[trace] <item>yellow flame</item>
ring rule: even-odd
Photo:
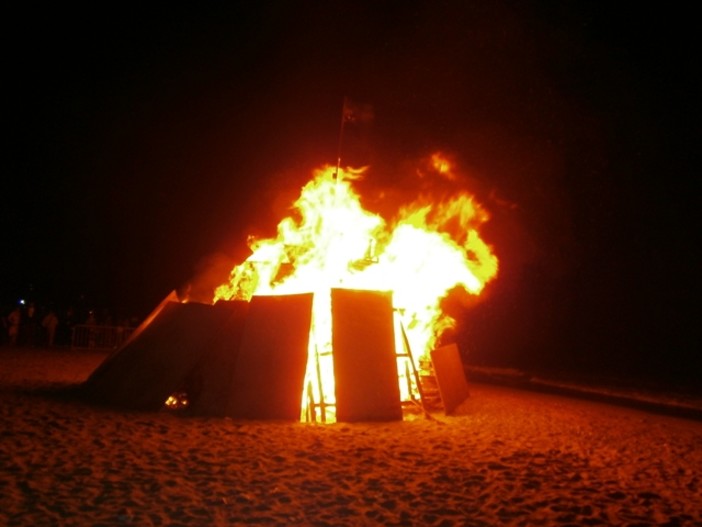
[[[351,182],[362,176],[363,170],[339,170],[337,175],[335,167],[325,166],[315,171],[314,176],[303,188],[293,207],[293,214],[279,222],[276,238],[248,240],[252,253],[246,261],[231,270],[229,282],[216,288],[214,300],[249,299],[254,295],[315,292],[309,354],[322,359],[318,362],[310,361],[307,385],[311,385],[317,402],[321,396],[317,385],[321,384],[324,397],[333,401],[333,373],[331,359],[331,318],[329,289],[339,287],[358,289],[392,291],[394,307],[399,316],[396,325],[404,329],[415,362],[428,353],[445,330],[454,326],[455,321],[440,309],[441,300],[456,286],[476,296],[498,272],[498,261],[490,246],[480,238],[478,229],[490,216],[466,191],[438,203],[420,199],[402,208],[390,226],[380,215],[364,210]],[[435,155],[431,162],[453,176],[452,168],[443,157]],[[320,368],[323,380],[312,382]],[[402,339],[398,336],[398,350],[403,347]]]

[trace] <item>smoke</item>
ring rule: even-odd
[[[179,289],[178,295],[181,300],[194,302],[209,303],[213,301],[215,288],[228,280],[230,271],[237,263],[233,257],[221,252],[216,252],[205,256],[198,261],[194,276]]]

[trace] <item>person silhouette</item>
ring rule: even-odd
[[[17,307],[12,311],[11,311],[7,318],[8,326],[8,333],[9,343],[13,346],[17,344],[22,317],[20,309]]]
[[[54,345],[57,327],[58,327],[59,321],[57,315],[52,308],[42,319],[42,326],[46,331],[47,345],[52,348]]]

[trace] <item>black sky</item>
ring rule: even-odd
[[[260,2],[237,7],[143,7],[18,9],[8,15],[11,39],[5,50],[6,161],[2,197],[2,301],[5,306],[30,293],[39,300],[67,303],[81,295],[96,305],[145,313],[171,290],[182,286],[211,262],[245,257],[247,233],[269,234],[315,166],[334,161],[341,101],[345,95],[374,104],[376,116],[370,143],[361,160],[372,165],[364,197],[411,195],[413,162],[438,148],[455,155],[472,189],[494,214],[488,234],[503,264],[500,277],[460,331],[476,359],[521,365],[537,359],[550,363],[614,363],[653,370],[674,364],[676,372],[699,364],[695,288],[699,259],[693,217],[696,206],[692,168],[697,144],[692,13],[682,8],[616,7],[580,2],[402,2]]]

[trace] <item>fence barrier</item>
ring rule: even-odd
[[[72,328],[71,343],[71,349],[86,349],[107,350],[116,349],[124,343],[134,330],[136,328],[117,326],[89,325],[76,325]]]

